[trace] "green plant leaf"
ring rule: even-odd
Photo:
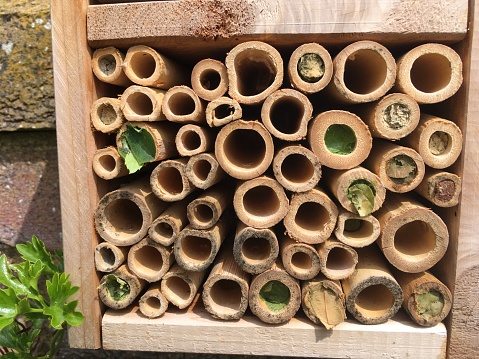
[[[21,254],[23,259],[32,263],[36,263],[39,259],[44,266],[43,273],[52,276],[56,272],[61,271],[59,267],[55,264],[50,252],[48,252],[43,242],[39,240],[36,236],[32,236],[31,242],[27,242],[24,244],[20,244],[16,245],[17,251]]]
[[[17,274],[19,280],[23,285],[29,289],[30,295],[34,299],[39,300],[39,294],[38,283],[39,279],[43,272],[44,266],[40,260],[39,260],[32,265],[27,261],[17,264],[12,265],[11,267]]]
[[[145,164],[154,160],[156,153],[156,146],[153,137],[146,129],[137,127],[127,123],[126,130],[120,135],[120,145],[118,149],[120,155],[124,158],[126,166],[130,173],[133,173],[139,170]]]
[[[279,281],[273,280],[268,282],[261,288],[260,293],[260,297],[264,302],[269,309],[273,311],[279,311],[283,309],[288,305],[290,298],[290,291],[286,285]]]
[[[356,145],[356,136],[353,130],[349,126],[340,124],[333,124],[327,128],[324,137],[324,141],[327,148],[331,153],[342,155],[347,155],[351,153],[355,149]]]
[[[23,359],[32,358],[30,353],[30,349],[32,345],[35,341],[40,332],[40,329],[25,330],[15,321],[0,331],[0,346],[7,348],[12,349],[16,351],[15,356],[8,356],[8,354],[1,358],[19,358]]]
[[[31,294],[26,286],[21,283],[18,279],[14,277],[11,270],[9,264],[8,266],[6,255],[2,255],[0,258],[0,283],[9,288],[13,289],[17,296],[22,296]]]
[[[4,290],[0,289],[0,332],[5,327],[11,324],[19,313],[18,306],[19,300],[16,295],[12,288],[8,288]]]
[[[375,198],[375,194],[371,184],[367,183],[367,181],[356,181],[351,184],[348,188],[347,198],[350,200],[360,216],[367,216],[373,211]]]

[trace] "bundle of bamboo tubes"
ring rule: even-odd
[[[91,162],[94,173],[117,188],[102,197],[94,214],[94,224],[102,241],[94,250],[96,269],[103,274],[99,288],[100,299],[114,310],[136,304],[147,318],[161,317],[170,305],[187,309],[200,294],[205,308],[215,319],[238,320],[248,309],[265,323],[284,323],[301,311],[314,323],[330,329],[345,320],[347,312],[364,325],[386,322],[403,306],[415,323],[429,327],[445,319],[451,307],[451,295],[446,285],[431,273],[448,248],[449,230],[436,208],[457,206],[462,179],[450,169],[462,153],[462,130],[451,120],[423,112],[422,104],[434,104],[452,98],[462,84],[462,61],[452,49],[442,44],[422,44],[395,58],[385,46],[372,41],[356,41],[332,56],[327,49],[316,43],[302,44],[287,57],[265,42],[249,41],[233,47],[223,61],[204,59],[194,64],[182,64],[150,47],[140,45],[129,48],[125,53],[111,46],[94,51],[91,67],[98,80],[124,90],[118,98],[99,98],[91,109],[91,127],[110,139],[108,147],[98,149]]]

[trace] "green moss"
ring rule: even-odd
[[[325,68],[324,62],[318,54],[314,53],[306,53],[300,57],[297,66],[297,70],[299,75],[302,80],[309,83],[313,83],[317,82],[324,76]]]
[[[425,318],[425,319],[429,319],[433,317],[436,317],[440,315],[443,309],[444,305],[444,299],[441,293],[434,290],[424,291],[423,293],[416,295],[415,300],[416,298],[416,305],[418,314]]]
[[[329,126],[325,133],[324,139],[326,147],[331,153],[343,155],[348,155],[355,149],[357,140],[354,132],[349,126],[340,124],[334,124]]]
[[[347,192],[347,196],[349,200],[350,200],[360,216],[367,216],[373,211],[375,199],[375,188],[370,182],[363,179],[352,182],[348,188]]]
[[[261,289],[259,293],[260,297],[271,311],[276,312],[283,310],[289,303],[290,299],[290,290],[286,285],[279,281],[274,280],[266,283]]]
[[[352,232],[356,231],[360,229],[363,223],[363,220],[354,218],[349,218],[351,219],[347,219],[344,223],[344,230],[348,232]]]
[[[105,286],[109,296],[115,301],[119,302],[127,298],[130,293],[130,287],[126,281],[120,278],[113,274],[109,274],[105,276],[105,281],[102,286]]]
[[[386,173],[389,178],[394,182],[400,184],[408,184],[413,181],[417,174],[417,166],[415,161],[411,157],[404,155],[398,155],[390,159],[386,164]]]
[[[120,141],[121,144],[118,149],[120,155],[124,158],[126,166],[131,174],[141,169],[143,165],[154,160],[156,153],[156,147],[155,142],[151,134],[146,129],[137,127],[127,123],[126,130],[121,134]]]

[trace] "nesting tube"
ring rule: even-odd
[[[187,206],[191,199],[189,196],[183,200],[171,203],[152,223],[148,231],[149,238],[158,243],[165,246],[169,246],[173,244],[179,234],[188,223],[187,212]]]
[[[126,75],[123,69],[125,55],[115,47],[107,47],[95,50],[92,56],[92,69],[94,74],[100,81],[111,84],[125,87],[131,85],[132,83]]]
[[[192,123],[205,123],[205,104],[192,89],[186,86],[176,86],[171,88],[167,91],[163,100],[163,105],[162,109],[164,114],[169,121],[183,124]]]
[[[359,165],[368,157],[372,147],[372,137],[366,124],[356,115],[350,112],[339,110],[332,110],[321,113],[310,122],[310,127],[308,133],[308,141],[310,148],[317,157],[322,165],[335,169],[350,169]]]
[[[305,138],[308,130],[308,124],[312,116],[313,108],[312,104],[306,96],[300,92],[292,89],[281,89],[268,96],[264,102],[261,109],[261,118],[263,124],[273,136],[281,140],[290,141],[298,141]]]
[[[125,120],[124,116],[121,110],[121,102],[119,99],[106,97],[102,97],[95,101],[92,106],[90,114],[91,122],[93,127],[98,131],[105,133],[113,133],[117,131],[123,124]]]
[[[185,170],[187,161],[188,163],[188,158],[180,158],[178,159],[162,161],[151,173],[150,180],[151,187],[156,196],[164,201],[169,202],[178,201],[183,199],[195,190],[196,188],[188,179]]]
[[[380,234],[380,225],[378,220],[373,215],[369,215],[361,217],[357,214],[352,213],[344,209],[341,209],[338,214],[337,225],[334,233],[336,238],[341,242],[353,248],[361,248],[370,245],[376,241]]]
[[[191,74],[191,82],[192,88],[197,94],[201,98],[207,101],[213,101],[223,96],[228,91],[228,77],[225,65],[220,61],[208,58],[200,61],[193,67]]]
[[[147,122],[152,121],[162,121],[166,119],[162,111],[162,104],[166,91],[164,90],[140,86],[136,85],[132,85],[125,90],[121,96],[121,109],[125,117],[129,121],[143,121]]]
[[[320,259],[320,265],[321,271],[328,279],[335,280],[339,280],[347,278],[352,275],[355,270],[358,260],[358,256],[356,251],[352,247],[340,242],[334,238],[330,238],[319,245],[318,252]]]
[[[241,119],[243,114],[241,106],[237,101],[228,97],[221,97],[208,103],[206,107],[205,113],[206,119],[207,124],[211,127],[219,127],[231,122],[237,120]]]
[[[94,257],[95,265],[96,270],[102,272],[112,272],[118,268],[124,263],[127,258],[129,247],[118,247],[108,242],[102,242],[95,247]]]
[[[110,146],[102,149],[99,149],[94,153],[92,162],[92,166],[93,170],[97,176],[103,179],[108,180],[128,175],[129,172],[124,163],[123,159],[120,155],[115,147]]]
[[[280,252],[283,265],[286,271],[292,276],[300,280],[307,280],[316,277],[320,271],[320,258],[316,249],[311,245],[304,243],[298,242],[287,235],[283,235],[280,241]]]
[[[196,125],[190,124],[186,124],[181,127],[178,131],[175,140],[177,150],[180,156],[191,156],[208,151],[213,150],[214,148],[214,134],[209,130],[203,127]]]
[[[227,69],[229,84],[229,96],[242,104],[252,105],[262,103],[270,94],[279,89],[282,84],[284,74],[283,65],[283,61],[279,52],[272,46],[263,42],[255,41],[248,41],[240,44],[234,47],[226,56],[225,63]]]
[[[226,174],[219,164],[214,153],[202,153],[190,157],[187,163],[185,170],[188,180],[196,187],[202,189],[206,189],[221,181],[226,175]]]
[[[295,49],[290,57],[288,64],[288,75],[292,87],[306,94],[311,94],[319,92],[327,86],[331,80],[333,73],[333,66],[331,57],[328,51],[323,47],[316,43],[308,43],[300,46]]]
[[[420,104],[431,104],[443,101],[454,95],[460,87],[463,81],[462,70],[462,62],[460,57],[454,50],[447,46],[440,44],[430,43],[415,47],[397,60],[397,88],[412,97]]]
[[[461,191],[462,182],[460,177],[453,173],[443,171],[429,168],[425,170],[426,172],[423,180],[415,190],[415,192],[439,207],[452,207],[458,204]]]
[[[151,319],[159,317],[163,315],[166,311],[168,307],[168,301],[165,297],[161,292],[161,282],[157,282],[150,285],[145,293],[144,293],[139,300],[139,308],[141,313],[147,317]]]

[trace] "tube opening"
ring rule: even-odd
[[[163,266],[163,260],[160,252],[155,248],[151,246],[143,246],[137,250],[134,254],[134,261],[135,265],[139,271],[143,274],[147,276],[153,276],[162,270]]]
[[[224,153],[230,163],[241,168],[255,168],[262,164],[266,154],[266,143],[262,136],[257,132],[253,130],[243,129],[237,129],[233,131],[226,137],[223,145],[224,149]]]
[[[110,54],[106,54],[108,55],[101,56],[98,61],[98,65],[100,70],[104,75],[108,76],[114,73],[116,69],[117,65],[117,64],[116,60],[114,56]]]
[[[237,89],[239,93],[244,96],[254,96],[262,93],[273,84],[277,71],[269,53],[265,51],[256,49],[249,49],[241,53],[240,53],[235,57],[234,64],[237,80]]]
[[[203,224],[207,224],[212,222],[214,218],[214,214],[213,210],[210,205],[202,203],[200,203],[195,206],[194,211],[194,215],[197,221],[202,223]]]
[[[143,302],[142,303],[147,309],[153,311],[157,311],[161,309],[162,307],[162,301],[157,297],[153,295],[151,295]]]
[[[174,236],[174,232],[173,228],[169,223],[162,221],[160,222],[159,222],[154,226],[154,230],[156,234],[157,234],[161,237],[166,239],[170,239]]]
[[[175,92],[169,97],[167,106],[168,106],[173,115],[178,116],[184,116],[192,114],[196,109],[196,105],[195,101],[190,94],[182,92]]]
[[[291,265],[299,272],[303,272],[308,271],[312,268],[313,262],[311,256],[311,255],[302,251],[297,251],[292,255],[291,260]]]
[[[329,252],[326,261],[325,266],[327,270],[331,275],[340,276],[344,274],[349,273],[355,268],[356,263],[352,254],[349,250],[341,247],[332,247]]]
[[[181,242],[181,249],[182,253],[189,261],[198,262],[202,263],[207,260],[210,256],[212,252],[212,244],[210,240],[206,238],[197,236],[190,235],[183,238]]]
[[[126,299],[130,296],[131,290],[130,286],[127,281],[120,277],[113,274],[109,274],[104,277],[105,279],[103,286],[105,287],[108,294],[115,302],[120,302]]]
[[[210,162],[207,160],[197,160],[192,167],[194,175],[195,175],[198,179],[203,181],[207,179],[210,174],[212,170],[212,166]]]
[[[97,116],[100,121],[105,125],[110,125],[116,121],[118,117],[114,107],[109,103],[101,103],[97,108]]]
[[[358,294],[355,300],[355,306],[358,312],[364,316],[370,318],[378,318],[382,317],[388,313],[394,305],[395,299],[392,293],[385,285],[381,284],[375,284],[377,285],[372,285],[365,288]]]
[[[329,213],[325,207],[320,204],[316,202],[303,202],[299,207],[295,216],[294,220],[298,227],[304,230],[309,231],[323,231],[325,224],[329,222],[330,218]]]
[[[366,238],[370,238],[374,233],[374,228],[372,223],[368,221],[354,218],[350,218],[345,221],[344,226],[344,230],[343,235],[347,238],[353,240],[363,240]]]
[[[257,217],[267,217],[275,215],[280,209],[281,204],[277,194],[274,189],[265,185],[260,185],[250,189],[244,194],[243,199],[243,206],[246,212],[250,215]]]
[[[306,156],[299,154],[294,153],[285,157],[281,165],[281,172],[284,178],[289,181],[295,183],[303,183],[307,182],[312,179],[315,173],[314,171],[314,167],[310,160]]]
[[[360,49],[351,54],[345,62],[344,71],[344,84],[349,90],[357,94],[365,95],[373,92],[382,86],[386,82],[388,68],[385,59],[376,51],[368,49]]]
[[[144,116],[149,115],[153,112],[153,105],[152,101],[150,97],[144,93],[140,92],[135,92],[130,94],[129,94],[126,100],[126,104],[129,110],[134,113],[138,115]]]
[[[155,73],[156,67],[156,62],[154,57],[150,54],[146,52],[135,52],[131,57],[129,61],[129,66],[134,75],[140,79],[146,79],[151,77]]]
[[[302,80],[308,83],[315,83],[319,81],[323,78],[325,71],[325,66],[324,62],[322,58],[319,54],[315,53],[304,53],[299,59],[297,65],[297,70],[298,74]]]
[[[159,186],[166,192],[172,195],[174,195],[182,193],[184,189],[183,184],[183,178],[181,172],[177,168],[173,167],[164,167],[158,172],[157,177],[157,181]]]
[[[184,131],[181,137],[181,141],[184,147],[187,151],[193,151],[197,149],[201,146],[202,142],[200,135],[197,132],[193,131]]]
[[[442,314],[444,307],[444,297],[442,293],[433,289],[425,290],[419,293],[417,293],[413,296],[417,310],[421,317],[425,318],[427,320],[438,317]]]
[[[398,184],[407,185],[413,182],[416,177],[418,173],[417,165],[413,158],[409,156],[405,155],[398,155],[389,159],[386,163],[385,170],[386,174],[391,181]]]
[[[99,253],[102,260],[106,266],[111,266],[115,265],[116,261],[116,256],[114,252],[111,248],[104,246],[99,249]]]
[[[333,124],[327,128],[324,137],[324,142],[327,150],[334,154],[343,155],[347,155],[353,152],[356,147],[357,140],[355,133],[352,128],[346,125],[340,124]]]
[[[242,245],[241,251],[244,259],[246,263],[253,264],[257,264],[261,263],[269,258],[271,254],[271,246],[269,242],[266,238],[258,237],[251,237],[246,239]]]
[[[105,220],[106,218],[105,228],[109,233],[128,234],[128,235],[137,233],[142,229],[143,223],[143,215],[137,204],[131,200],[127,199],[116,199],[109,203],[104,210]]]
[[[214,109],[213,113],[213,117],[216,119],[220,120],[225,119],[231,116],[235,113],[235,109],[234,106],[227,104],[220,104]]]
[[[414,220],[416,221],[409,222],[400,227],[396,232],[394,236],[394,246],[396,250],[404,256],[411,257],[410,259],[416,260],[427,257],[431,251],[435,250],[436,244],[436,234],[429,224],[420,220]]]
[[[214,283],[211,287],[210,292],[210,297],[211,299],[210,304],[212,309],[216,312],[220,313],[224,315],[232,314],[236,314],[241,309],[241,305],[243,294],[240,285],[236,281],[227,279],[220,279]]]
[[[437,92],[447,87],[451,81],[452,73],[451,64],[448,58],[439,53],[429,53],[421,56],[416,59],[411,67],[410,76],[411,81],[414,87],[418,90],[425,93],[432,93]]]
[[[444,203],[451,201],[456,193],[456,186],[455,182],[449,179],[445,179],[436,183],[434,187],[434,194],[433,194],[435,199],[440,202],[446,202]]]
[[[296,98],[284,96],[278,99],[272,104],[269,115],[271,123],[276,130],[284,134],[295,134],[300,130],[305,110],[301,101]]]
[[[259,298],[261,303],[272,312],[279,312],[289,305],[290,298],[291,294],[289,288],[283,283],[277,280],[273,280],[268,282],[260,289],[259,294]]]
[[[164,278],[165,284],[169,291],[169,300],[173,302],[174,301],[178,302],[181,301],[185,301],[189,300],[191,293],[191,289],[188,283],[183,279],[177,276],[170,276],[165,279]]]
[[[117,166],[117,163],[114,157],[108,154],[104,154],[100,156],[98,160],[101,166],[105,171],[109,172],[113,172]]]
[[[383,111],[382,116],[382,120],[390,129],[395,130],[399,130],[409,125],[411,118],[411,110],[407,105],[397,102],[398,103],[393,103],[387,106]]]
[[[450,151],[452,147],[452,140],[451,136],[447,133],[442,131],[436,131],[432,133],[429,139],[429,147],[430,153],[436,156],[447,155]]]
[[[212,69],[208,69],[204,71],[199,75],[199,80],[202,87],[203,88],[211,91],[217,89],[221,82],[221,75],[216,71]]]

